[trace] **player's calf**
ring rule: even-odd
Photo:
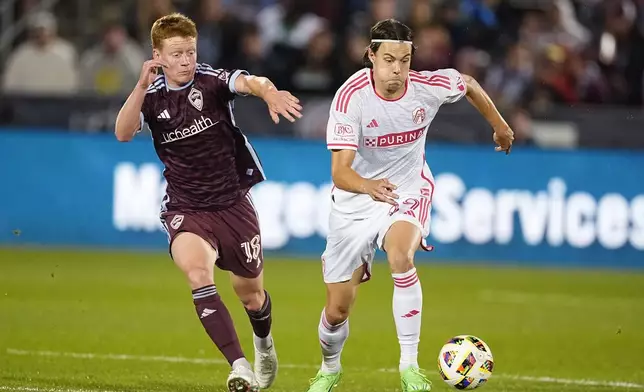
[[[319,342],[323,356],[323,361],[320,369],[315,377],[311,380],[308,392],[330,392],[339,382],[342,375],[341,358],[342,351],[349,334],[349,315],[350,309],[354,302],[364,271],[362,266],[354,271],[349,281],[327,283],[327,297],[326,306],[322,311],[318,327]]]
[[[252,326],[254,332],[256,345],[266,349],[272,345],[272,337],[270,336],[272,321],[272,303],[271,298],[267,291],[263,288],[263,276],[260,272],[260,275],[254,278],[247,278],[235,275],[232,275],[232,285],[238,297],[244,306]]]
[[[410,367],[418,367],[418,348],[420,337],[423,297],[421,284],[416,272],[415,268],[403,273],[393,273],[392,276],[394,284],[394,289],[392,307],[400,348],[400,358],[399,367],[401,372]]]
[[[206,332],[234,369],[241,365],[250,369],[250,365],[245,358],[230,314],[218,293],[213,277],[214,262],[216,258],[216,251],[203,239],[198,235],[188,232],[182,232],[174,238],[171,249],[172,257],[175,263],[187,278],[192,289],[192,295],[196,313]]]
[[[326,309],[323,309],[318,327],[319,340],[323,356],[323,361],[321,369],[323,373],[338,373],[341,369],[340,359],[342,350],[349,334],[349,321],[347,317],[339,323],[333,324],[328,320]]]
[[[255,351],[254,372],[260,387],[263,389],[268,388],[272,385],[276,377],[278,369],[278,361],[273,339],[271,334],[272,316],[272,303],[271,298],[267,291],[263,289],[263,280],[261,272],[256,278],[246,278],[234,275],[232,279],[233,283],[233,287],[245,308],[254,332],[254,347]]]
[[[240,363],[250,368],[249,363],[245,360],[232,319],[228,310],[217,292],[215,285],[203,287],[199,289],[193,290],[193,300],[196,312],[204,328],[211,339],[234,368]]]
[[[421,284],[413,263],[413,256],[421,237],[420,230],[412,223],[405,221],[398,221],[392,225],[385,238],[384,243],[387,257],[391,267],[394,286],[393,302],[392,307],[400,348],[400,359],[399,366],[401,373],[410,368],[418,368],[418,348],[420,335],[423,297]]]
[[[321,374],[336,374],[341,372],[341,364],[340,360],[342,351],[349,334],[349,321],[348,319],[351,307],[355,300],[357,289],[361,279],[363,271],[362,267],[353,272],[351,280],[345,282],[331,283],[327,284],[327,299],[326,306],[323,310],[320,319],[318,327],[319,340],[321,349],[323,356],[323,361],[321,369]],[[323,376],[319,382],[326,380]]]
[[[272,317],[271,312],[272,307],[270,295],[265,291],[264,302],[258,310],[254,310],[246,309],[248,315],[254,331],[254,347],[255,351],[254,372],[260,387],[263,389],[269,388],[275,380],[278,370],[278,360],[274,343],[270,330]]]
[[[351,308],[355,300],[357,293],[357,289],[361,281],[364,271],[363,267],[360,267],[354,271],[350,280],[345,282],[329,283],[327,285],[326,305],[323,314],[326,321],[332,326],[341,324],[348,319]]]
[[[271,298],[267,291],[263,291],[261,296],[257,296],[258,299],[250,303],[244,303],[245,309],[251,323],[255,336],[261,340],[265,340],[270,336],[272,321],[272,303]],[[265,345],[271,342],[260,341],[255,342]]]

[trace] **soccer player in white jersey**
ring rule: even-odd
[[[327,146],[332,152],[332,174],[334,185],[326,249],[322,257],[324,281],[327,287],[326,305],[322,312],[318,330],[323,359],[321,368],[310,384],[309,392],[328,392],[337,385],[342,374],[340,356],[349,332],[348,316],[355,299],[358,285],[370,277],[371,264],[377,247],[386,252],[393,279],[393,312],[400,348],[399,367],[403,392],[431,390],[431,384],[419,367],[417,362],[422,310],[422,289],[413,261],[415,250],[426,247],[424,239],[429,233],[431,204],[434,191],[434,181],[424,156],[427,131],[440,106],[466,97],[492,126],[497,151],[509,153],[513,139],[513,132],[498,112],[488,96],[474,79],[453,69],[430,71],[413,71],[409,69],[414,49],[411,30],[402,23],[391,19],[378,22],[371,30],[371,43],[365,55],[365,68],[355,73],[337,92],[331,106],[327,130]]]

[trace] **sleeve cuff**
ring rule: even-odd
[[[229,80],[228,85],[230,91],[235,94],[243,96],[249,95],[247,94],[240,94],[235,88],[235,82],[237,78],[238,77],[242,74],[247,75],[250,73],[244,70],[237,70],[230,76]]]
[[[144,123],[145,125],[145,120],[144,116],[142,112],[140,112],[140,126],[138,130],[135,132],[137,133],[141,132],[143,129]]]
[[[327,149],[330,150],[350,150],[357,151],[358,147],[358,145],[357,144],[349,143],[327,143]]]

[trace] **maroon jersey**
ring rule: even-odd
[[[175,89],[168,87],[163,75],[158,76],[148,89],[141,111],[141,121],[147,123],[150,129],[157,155],[165,167],[164,174],[168,184],[162,207],[162,211],[215,211],[230,207],[242,197],[251,186],[265,179],[260,162],[253,148],[237,126],[233,117],[234,81],[237,76],[246,71],[215,69],[206,64],[197,64],[194,80],[185,86]]]

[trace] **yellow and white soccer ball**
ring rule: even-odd
[[[449,340],[441,349],[438,359],[439,372],[445,382],[449,385],[459,389],[474,389],[484,384],[488,380],[492,373],[494,364],[492,353],[489,347],[483,340],[471,335],[458,335]]]

